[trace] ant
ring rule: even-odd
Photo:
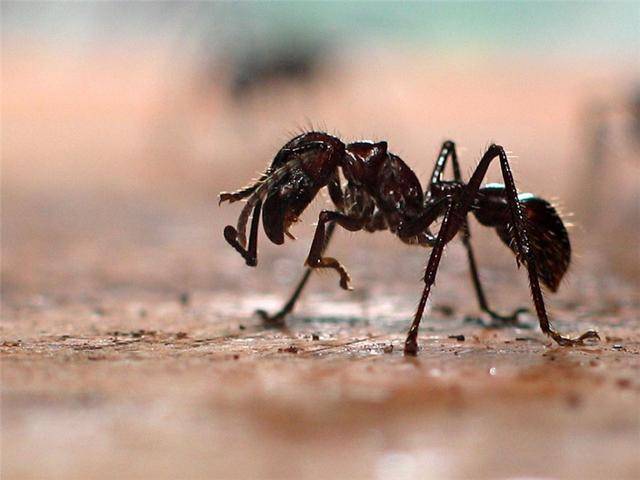
[[[253,184],[235,192],[221,192],[219,202],[247,199],[236,226],[225,226],[224,236],[228,243],[241,254],[249,266],[257,266],[257,239],[261,211],[265,234],[274,244],[283,245],[285,236],[294,239],[289,229],[322,188],[326,186],[336,210],[322,210],[305,265],[307,269],[290,299],[278,313],[271,315],[261,309],[257,312],[267,324],[281,326],[286,315],[291,312],[314,268],[334,269],[340,275],[340,287],[351,291],[350,277],[344,266],[334,258],[323,255],[337,224],[347,230],[372,232],[388,230],[405,243],[432,248],[424,277],[425,287],[404,345],[404,354],[414,356],[418,353],[417,337],[420,322],[446,245],[460,232],[467,254],[473,283],[480,307],[498,325],[517,325],[519,314],[528,309],[517,309],[510,315],[501,315],[490,309],[481,284],[470,240],[471,236],[467,217],[470,211],[482,225],[494,228],[500,238],[515,254],[517,265],[526,265],[533,300],[541,329],[561,346],[582,345],[586,339],[599,338],[597,332],[590,330],[575,339],[566,338],[553,329],[547,316],[540,282],[555,293],[570,263],[571,247],[567,231],[559,215],[550,203],[532,194],[518,194],[505,150],[501,146],[492,144],[483,156],[468,182],[463,182],[454,142],[446,141],[442,146],[428,185],[424,191],[414,173],[401,158],[388,151],[387,142],[360,141],[347,144],[324,132],[311,131],[298,135],[282,147],[265,173]],[[490,165],[497,157],[505,184],[480,185]],[[449,157],[453,168],[454,180],[443,180],[443,174]],[[441,217],[441,223],[437,234],[431,233],[430,228]],[[252,217],[247,248],[246,229],[250,215]]]

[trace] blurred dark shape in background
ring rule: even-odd
[[[640,89],[636,86],[616,97],[594,97],[586,106],[583,116],[583,131],[581,144],[584,145],[585,161],[581,167],[583,180],[575,183],[575,205],[583,226],[591,233],[591,248],[600,248],[604,256],[620,270],[635,276],[640,272],[640,194],[638,172],[640,156]],[[614,238],[606,233],[615,233]]]
[[[231,62],[230,92],[233,98],[240,102],[253,93],[259,92],[271,88],[279,88],[281,83],[285,86],[289,84],[303,84],[312,80],[318,74],[326,55],[322,46],[309,44],[296,38],[290,38],[270,47],[258,46],[243,52],[237,52]]]

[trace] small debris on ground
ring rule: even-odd
[[[631,385],[631,380],[627,378],[621,378],[616,381],[617,386],[624,389],[629,388]]]
[[[131,337],[136,338],[140,338],[144,336],[155,336],[157,332],[155,330],[151,330],[139,329],[140,330],[132,331],[130,334]]]
[[[299,348],[293,345],[291,345],[285,348],[280,348],[279,347],[278,352],[283,353],[288,353],[297,354],[300,350]]]

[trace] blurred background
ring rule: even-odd
[[[243,187],[268,165],[279,148],[300,130],[323,129],[346,140],[385,139],[426,183],[442,140],[454,139],[467,178],[490,142],[502,143],[511,153],[517,186],[556,202],[570,224],[575,256],[572,270],[554,305],[605,305],[615,313],[638,304],[640,268],[640,5],[636,2],[442,2],[434,3],[330,2],[1,2],[2,289],[4,315],[17,320],[30,313],[46,319],[46,309],[80,303],[99,316],[121,303],[151,301],[136,322],[152,322],[154,301],[186,295],[209,302],[201,324],[240,312],[247,323],[255,306],[276,308],[301,273],[318,213],[328,202],[321,195],[292,230],[299,240],[277,247],[260,234],[258,270],[249,269],[222,238],[223,226],[235,222],[240,206],[218,206],[218,192]],[[398,321],[393,328],[402,332],[418,298],[426,251],[405,246],[388,234],[339,233],[332,250],[350,268],[356,289],[351,295],[338,290],[334,274],[318,275],[298,310],[303,314],[334,314],[368,318],[382,307]],[[476,250],[493,303],[505,309],[528,303],[527,281],[494,233],[473,225]],[[459,314],[477,312],[461,247],[452,244],[442,265],[434,303],[454,303]],[[90,325],[53,312],[47,321],[13,322],[6,332],[52,332],[55,326],[77,332]],[[486,181],[502,181],[495,166]],[[391,307],[382,299],[395,294]],[[64,430],[63,422],[48,425]]]
[[[267,165],[280,146],[301,129],[321,128],[347,139],[384,139],[425,181],[441,142],[449,137],[458,143],[467,176],[490,141],[502,143],[513,153],[518,187],[557,201],[574,226],[572,234],[578,255],[594,250],[600,267],[638,278],[640,43],[637,30],[640,14],[636,2],[553,3],[236,3],[162,2],[136,3],[2,2],[2,241],[5,295],[28,284],[34,289],[96,282],[163,288],[177,283],[185,288],[223,288],[228,270],[239,270],[244,283],[253,275],[222,241],[222,225],[233,220],[239,208],[217,206],[217,192],[243,186]],[[301,240],[277,248],[260,239],[262,262],[285,257],[302,262],[310,242],[312,225],[325,202],[321,198],[296,229]],[[340,246],[392,245],[408,263],[413,280],[423,266],[423,252],[404,247],[387,235],[341,235]],[[498,244],[492,234],[476,243]],[[504,264],[512,268],[512,260],[504,250]],[[169,270],[158,273],[158,261]],[[500,180],[496,169],[489,180]]]

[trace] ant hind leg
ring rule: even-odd
[[[467,185],[463,201],[463,208],[464,214],[468,213],[474,198],[477,194],[482,181],[492,160],[497,157],[499,160],[507,194],[507,201],[513,227],[513,240],[518,264],[524,264],[527,270],[531,294],[538,318],[541,330],[561,346],[582,345],[586,339],[599,339],[598,333],[592,330],[586,332],[574,339],[566,338],[553,329],[549,321],[539,280],[539,272],[536,257],[531,245],[524,215],[506,153],[502,147],[497,145],[491,145],[482,158]]]
[[[491,321],[487,324],[480,319],[472,317],[466,317],[466,321],[474,322],[478,321],[484,326],[491,328],[495,328],[516,327],[526,329],[532,328],[529,324],[523,323],[519,321],[520,314],[531,312],[530,309],[525,307],[518,308],[509,315],[501,315],[490,308],[481,283],[480,277],[471,243],[471,235],[468,220],[465,220],[462,229],[462,241],[467,252],[470,274],[480,309],[490,316]]]
[[[520,323],[518,318],[520,314],[531,311],[527,308],[519,308],[509,315],[502,315],[496,312],[489,307],[488,301],[481,283],[480,277],[471,242],[471,232],[466,213],[465,220],[462,226],[462,241],[467,253],[471,278],[479,305],[481,310],[490,316],[491,321],[488,325],[480,319],[466,317],[470,321],[478,321],[484,326],[491,328],[517,327],[522,328],[531,328],[528,324]],[[456,147],[454,142],[449,140],[444,142],[439,153],[431,178],[430,187],[438,184],[443,181],[443,175],[448,159],[451,158],[454,180],[461,183],[463,182],[459,162],[457,156]]]

